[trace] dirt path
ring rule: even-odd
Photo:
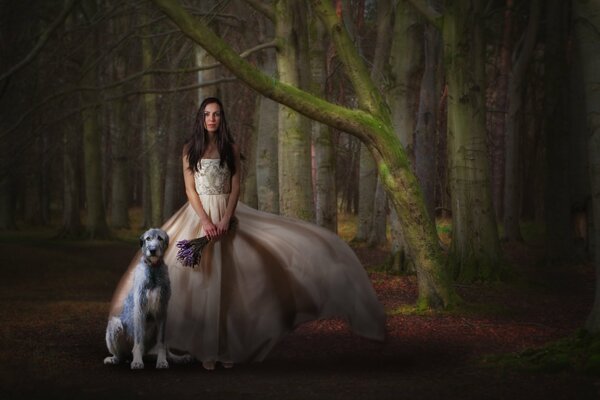
[[[0,399],[42,398],[112,398],[185,399],[189,398],[234,399],[556,399],[598,399],[600,382],[593,378],[570,373],[549,374],[504,370],[482,366],[479,360],[486,354],[521,350],[570,334],[583,323],[593,296],[593,277],[589,268],[579,267],[550,271],[532,268],[522,272],[532,276],[544,274],[545,279],[522,285],[484,287],[474,285],[458,287],[464,299],[478,303],[473,312],[451,315],[390,315],[387,324],[387,341],[382,345],[352,335],[342,321],[318,322],[304,325],[283,340],[264,362],[237,366],[232,370],[204,371],[199,364],[173,367],[165,372],[149,368],[142,371],[130,371],[127,366],[106,366],[101,362],[107,354],[103,338],[110,297],[120,276],[136,249],[132,244],[114,242],[95,244],[54,242],[49,240],[11,241],[3,239],[0,244],[3,259],[0,269]],[[380,273],[371,273],[379,297],[389,312],[412,304],[417,294],[413,277],[393,277]],[[382,254],[358,249],[358,256],[366,263],[375,263]]]

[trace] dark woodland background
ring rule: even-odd
[[[347,48],[333,40],[314,1],[176,1],[193,19],[212,31],[253,66],[273,78],[348,109],[367,109],[364,100],[373,89],[383,98],[382,108],[401,144],[393,150],[409,160],[408,168],[418,181],[417,192],[389,189],[385,168],[372,155],[386,146],[361,144],[360,137],[306,118],[253,90],[203,48],[181,32],[180,24],[152,1],[72,0],[0,0],[0,226],[2,242],[14,243],[39,230],[56,242],[131,239],[150,226],[159,226],[186,201],[182,177],[181,148],[191,132],[198,105],[208,95],[222,99],[230,128],[243,153],[242,201],[258,209],[311,221],[341,234],[359,253],[363,262],[374,254],[383,280],[424,274],[411,221],[398,214],[396,204],[418,204],[434,222],[443,261],[438,262],[453,287],[511,282],[522,273],[515,265],[535,254],[536,265],[556,271],[584,270],[588,284],[599,265],[600,210],[600,2],[580,0],[455,0],[336,0],[329,2],[352,39]],[[582,296],[584,313],[575,324],[591,334],[600,331],[600,300]],[[361,88],[351,73],[364,67],[372,89]],[[345,59],[343,51],[351,48],[363,62],[360,68]],[[449,308],[445,299],[439,304],[428,302],[425,308]]]

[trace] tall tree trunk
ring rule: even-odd
[[[257,177],[256,170],[257,142],[259,133],[258,128],[260,117],[259,113],[260,111],[261,95],[255,97],[254,102],[255,110],[253,114],[251,133],[251,136],[247,139],[247,143],[245,153],[246,154],[243,166],[244,174],[242,182],[242,188],[240,197],[243,202],[253,208],[258,208]]]
[[[105,207],[103,199],[102,178],[100,129],[98,123],[99,107],[95,106],[82,110],[84,149],[84,162],[86,197],[87,213],[86,226],[87,236],[94,239],[107,238],[110,234],[106,221]],[[84,80],[84,85],[92,86],[94,85],[89,83],[96,81],[93,79],[95,70],[90,71]],[[93,92],[85,96],[85,103],[93,103],[98,93]]]
[[[417,116],[417,124],[415,130],[415,171],[418,178],[424,195],[427,211],[431,218],[435,220],[435,196],[436,162],[436,133],[438,122],[438,101],[441,88],[438,67],[441,57],[441,36],[436,28],[429,24],[424,27],[424,42],[425,68],[423,72],[419,97],[419,106]]]
[[[587,119],[588,148],[592,206],[593,227],[591,240],[594,248],[594,263],[596,271],[596,288],[594,305],[586,323],[586,328],[593,333],[600,333],[600,92],[597,87],[600,80],[600,41],[597,36],[600,31],[600,5],[596,2],[580,0],[573,1],[574,9],[574,24],[578,51],[582,66],[585,91],[585,99]]]
[[[311,168],[310,145],[310,136],[306,134],[310,129],[307,120],[296,111],[281,104],[279,111],[279,145],[278,155],[279,177],[279,210],[281,214],[309,221],[314,221]],[[276,35],[280,43],[277,60],[280,81],[298,88],[301,84],[298,69],[298,48],[304,32],[299,31],[299,27],[295,22],[294,11],[298,11],[298,0],[277,0],[276,5]]]
[[[279,214],[278,162],[278,114],[279,104],[266,97],[259,95],[257,99],[258,104],[256,150],[256,178],[258,209],[264,211]],[[276,74],[277,68],[276,54],[274,50],[268,49],[260,53],[258,60],[260,70],[274,79]],[[260,23],[260,32],[261,42],[265,38],[273,36],[272,24]]]
[[[129,217],[128,212],[130,195],[129,178],[130,168],[129,151],[129,140],[130,136],[126,133],[130,131],[128,102],[126,98],[121,98],[113,103],[112,117],[113,121],[111,132],[111,152],[112,158],[111,163],[112,171],[111,182],[112,180],[111,205],[111,226],[114,228],[129,228]],[[125,54],[120,53],[115,56],[113,66],[113,76],[116,81],[124,79],[127,73],[127,62]],[[121,35],[126,32],[128,17],[121,17],[112,23],[116,35]],[[123,92],[123,86],[117,88],[118,93]]]
[[[361,144],[360,151],[359,178],[358,207],[357,230],[354,241],[363,242],[367,241],[371,231],[373,219],[375,199],[375,195],[377,186],[377,173],[375,164],[372,156],[369,150],[365,145]]]
[[[374,83],[383,91],[382,84],[386,79],[386,68],[390,55],[390,51],[393,35],[394,11],[391,0],[382,0],[377,3],[377,33],[375,51],[371,73],[371,77]],[[386,229],[387,225],[387,196],[380,178],[378,177],[374,201],[373,212],[373,218],[368,242],[370,246],[377,246],[387,243]]]
[[[504,224],[505,239],[509,241],[521,241],[520,223],[520,191],[521,181],[520,177],[521,165],[521,138],[523,130],[522,121],[522,105],[525,92],[523,85],[524,79],[532,57],[538,31],[540,10],[540,0],[533,0],[530,6],[529,19],[523,40],[523,45],[516,56],[509,82],[508,91],[508,110],[505,125],[506,132],[505,139],[506,156],[505,161],[505,175],[503,218]]]
[[[500,45],[500,49],[498,71],[499,76],[497,82],[493,95],[492,104],[493,111],[490,115],[491,135],[491,152],[490,150],[492,165],[491,173],[492,183],[492,198],[497,218],[502,220],[503,212],[503,195],[505,176],[505,129],[507,106],[507,95],[509,75],[511,68],[512,39],[513,21],[513,4],[514,0],[505,0],[504,20],[502,40]]]
[[[268,98],[260,96],[259,101],[259,119],[257,123],[259,134],[257,135],[256,162],[257,195],[258,199],[258,209],[264,211],[279,214],[278,166],[278,123],[279,105],[275,102]]]
[[[81,147],[78,139],[78,131],[71,122],[67,122],[64,127],[62,140],[63,160],[63,218],[62,227],[58,235],[60,237],[80,237],[83,232],[83,228],[80,215],[79,176],[78,171],[79,162],[78,157],[78,151]]]
[[[453,231],[450,261],[454,269],[455,278],[462,282],[483,281],[499,278],[501,255],[494,210],[492,206],[488,154],[486,145],[484,61],[482,2],[470,0],[459,0],[447,3],[448,11],[445,17],[443,30],[448,88],[448,144],[450,181],[452,201],[452,223]]]
[[[570,152],[570,131],[568,123],[568,94],[567,90],[568,72],[566,56],[568,33],[568,25],[569,3],[558,0],[551,0],[546,3],[547,11],[545,57],[545,73],[544,105],[546,140],[546,183],[545,202],[546,238],[546,257],[549,264],[568,262],[573,258],[573,241],[571,225],[570,204],[569,162]]]
[[[395,19],[390,59],[391,82],[393,83],[387,93],[391,110],[394,129],[398,136],[400,141],[410,156],[413,152],[413,135],[416,122],[416,107],[419,91],[418,79],[421,72],[422,46],[422,25],[412,5],[405,0],[401,0],[396,7]],[[410,271],[413,267],[402,233],[402,228],[395,210],[392,209],[390,218],[392,243],[391,247],[390,262],[392,270],[405,273]]]
[[[419,291],[418,307],[422,308],[433,307],[452,307],[459,299],[443,266],[434,225],[427,215],[417,181],[411,170],[410,162],[392,127],[389,109],[371,80],[367,69],[351,41],[341,21],[329,3],[315,0],[311,3],[333,40],[342,63],[358,97],[358,109],[352,110],[323,100],[295,87],[270,78],[242,59],[229,46],[207,27],[196,21],[173,0],[153,0],[179,27],[184,33],[203,46],[239,78],[257,91],[289,106],[312,118],[355,136],[368,146],[374,158],[392,204],[403,223],[406,242],[418,268],[417,274]]]
[[[161,154],[161,143],[158,124],[157,111],[156,95],[148,93],[143,95],[144,103],[144,126],[146,162],[145,173],[147,173],[149,198],[150,216],[149,224],[152,226],[158,226],[162,225],[163,219],[163,209],[164,171]],[[142,57],[144,70],[151,68],[153,61],[153,52],[151,39],[149,37],[150,31],[146,31],[146,37],[142,38]],[[154,80],[152,75],[145,75],[143,78],[143,88],[148,89],[152,89]]]
[[[312,121],[312,136],[314,152],[315,174],[315,220],[317,224],[337,233],[337,199],[335,161],[335,155],[331,129],[328,126],[319,122]],[[327,80],[327,73],[326,50],[323,46],[326,42],[325,30],[320,20],[312,18],[309,30],[310,36],[310,60],[312,76],[311,93],[323,98],[327,97],[325,91]]]
[[[100,94],[96,91],[87,91],[82,95],[83,103],[89,106],[81,112],[83,127],[83,143],[85,183],[85,194],[87,210],[86,229],[86,236],[95,239],[105,238],[110,236],[106,218],[103,189],[101,138],[101,130],[99,124],[100,108],[97,104]],[[81,81],[83,87],[94,87],[98,85],[98,75],[97,66],[88,68]],[[88,62],[93,62],[93,51],[98,47],[100,38],[98,32],[94,31],[91,38],[93,42],[86,50],[86,58]],[[97,12],[97,5],[95,0],[87,0],[83,4],[88,16],[95,16]]]

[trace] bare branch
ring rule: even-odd
[[[141,77],[150,74],[181,74],[194,73],[216,68],[223,65],[220,62],[192,68],[172,69],[150,69],[133,74],[130,76],[119,81],[108,84],[102,89],[110,89],[124,84]],[[275,40],[259,45],[244,51],[240,55],[240,57],[245,58],[258,51],[269,48],[275,48],[277,45]]]
[[[25,58],[11,68],[0,76],[0,81],[4,80],[31,62],[39,52],[43,48],[50,36],[54,31],[66,18],[73,7],[79,0],[69,0],[63,10],[50,26],[41,36],[38,42]]]
[[[244,0],[246,3],[256,10],[261,13],[270,20],[273,21],[275,20],[275,15],[273,7],[265,2],[260,0]]]

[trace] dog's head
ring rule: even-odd
[[[152,265],[156,265],[160,263],[167,248],[169,243],[169,237],[166,232],[158,228],[152,228],[143,233],[140,237],[140,244],[143,258],[149,261]]]

